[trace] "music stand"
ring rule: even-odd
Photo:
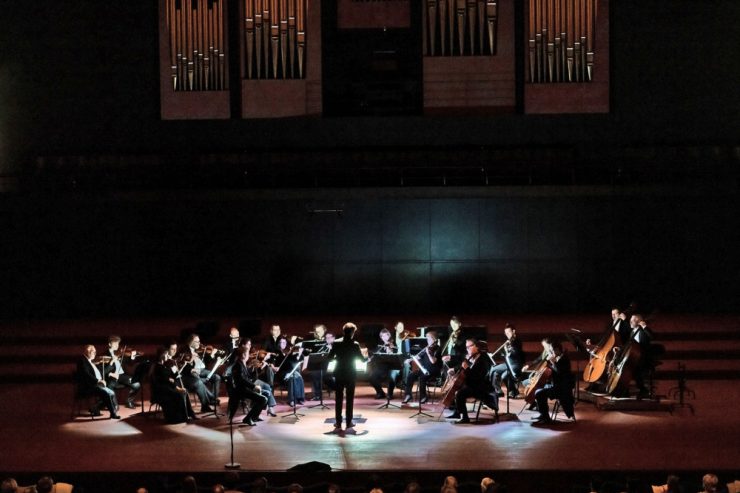
[[[292,416],[296,418],[297,421],[300,417],[305,415],[297,412],[296,384],[298,367],[300,369],[300,362],[296,361],[291,371],[285,376],[284,381],[289,381],[289,385],[291,386],[292,404],[292,412],[281,417],[288,417]]]
[[[377,354],[372,357],[374,363],[382,366],[385,372],[389,372],[393,370],[401,370],[403,366],[403,355],[399,354]],[[401,406],[390,403],[391,397],[390,392],[386,392],[386,403],[378,407],[377,409],[387,409],[391,407],[401,409]]]
[[[572,334],[568,333],[565,334],[566,339],[575,347],[577,351],[583,351],[587,356],[591,354],[578,334],[578,333],[582,332],[576,329],[571,329],[571,331],[576,332],[576,334]],[[576,381],[576,391],[575,400],[578,401],[580,393],[580,384]],[[576,375],[581,375],[580,364],[580,359],[576,359]]]
[[[420,379],[417,385],[417,401],[419,405],[418,411],[410,416],[409,417],[409,418],[413,418],[420,415],[426,416],[430,418],[433,418],[433,416],[423,411],[423,406],[421,402],[420,395],[421,382]]]
[[[506,403],[506,412],[498,416],[498,420],[503,416],[507,418],[515,419],[517,417],[512,413],[510,413],[510,396],[511,390],[507,382]],[[513,380],[516,382],[517,378],[516,378],[512,368],[508,359],[505,355],[504,358],[504,362],[506,366],[510,381]],[[495,397],[497,405],[498,407],[498,394]]]
[[[319,386],[319,396],[320,398],[319,403],[308,407],[310,408],[314,408],[318,407],[322,409],[329,409],[331,408],[323,403],[323,377],[328,365],[328,353],[312,353],[308,355],[307,371],[319,371],[320,375]]]

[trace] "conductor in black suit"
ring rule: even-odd
[[[335,431],[341,429],[342,413],[342,403],[346,390],[346,427],[349,431],[355,426],[352,420],[356,378],[356,362],[365,360],[358,343],[352,339],[357,328],[354,323],[346,323],[343,327],[343,341],[333,343],[328,359],[337,361],[334,372],[336,389],[335,424]]]

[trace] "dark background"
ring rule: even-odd
[[[18,184],[0,195],[2,273],[0,317],[32,317],[198,313],[262,313],[542,311],[601,310],[636,299],[646,306],[678,311],[738,311],[740,237],[736,227],[740,80],[740,3],[733,0],[611,1],[611,114],[599,115],[500,115],[489,117],[332,117],[272,120],[160,121],[156,2],[0,1],[0,9],[0,175]],[[481,165],[503,177],[498,184],[438,181],[452,170]],[[347,181],[359,160],[383,162],[379,184]],[[445,167],[426,182],[397,181],[394,172],[431,163]],[[267,182],[245,180],[246,171],[232,162],[234,156],[267,170]],[[77,156],[73,170],[53,166],[59,156]],[[329,171],[344,170],[343,179],[332,181]],[[478,153],[473,161],[458,157],[460,153]],[[342,213],[315,213],[316,209],[342,209]],[[279,156],[290,153],[287,165]]]

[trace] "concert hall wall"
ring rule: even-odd
[[[668,311],[738,311],[740,233],[736,227],[737,195],[617,191],[574,194],[559,191],[450,189],[379,191],[368,190],[280,191],[270,194],[175,193],[164,195],[98,196],[73,194],[42,198],[4,198],[0,203],[4,239],[0,245],[3,279],[0,289],[2,317],[34,317],[169,314],[217,315],[230,314],[245,318],[284,313],[380,313],[484,313],[601,311],[631,301]]]

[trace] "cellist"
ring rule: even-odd
[[[535,391],[535,399],[539,416],[533,418],[536,423],[550,423],[552,420],[549,414],[548,399],[559,399],[562,408],[567,417],[574,418],[574,401],[573,391],[575,384],[575,380],[571,368],[570,360],[562,345],[559,341],[555,341],[545,347],[547,354],[546,363],[552,371],[551,381],[539,389]]]
[[[445,417],[449,419],[456,419],[455,424],[461,424],[470,423],[467,409],[466,400],[471,397],[478,399],[492,409],[498,410],[498,400],[492,396],[492,384],[490,376],[491,362],[487,355],[481,353],[478,341],[474,338],[469,338],[465,340],[466,355],[461,364],[461,373],[458,378],[464,377],[463,384],[457,391],[455,397],[455,412]]]

